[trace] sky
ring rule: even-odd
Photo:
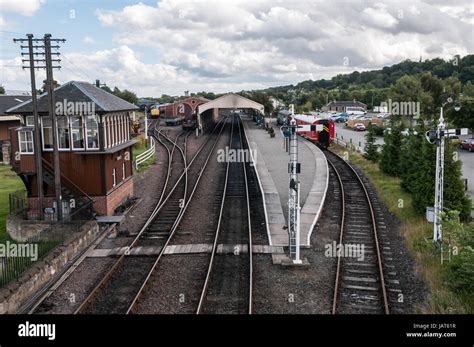
[[[437,57],[449,59],[458,54],[462,56],[474,53],[474,0],[444,1],[335,1],[223,0],[219,1],[193,0],[132,1],[128,0],[0,0],[0,84],[8,90],[30,90],[29,70],[22,70],[20,43],[13,43],[13,38],[22,38],[29,32],[39,38],[48,33],[67,40],[60,48],[62,69],[54,71],[55,79],[62,83],[72,80],[93,82],[97,79],[109,86],[132,90],[140,96],[183,95],[185,91],[195,92],[202,91],[220,93],[292,84],[311,79],[331,78],[339,73],[376,69],[410,59],[415,61]],[[45,72],[38,70],[37,85],[41,86]]]

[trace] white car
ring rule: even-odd
[[[365,125],[361,123],[357,123],[355,124],[353,129],[356,131],[365,131],[366,129]]]

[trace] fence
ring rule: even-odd
[[[45,221],[48,221],[42,230],[22,243],[7,237],[0,241],[0,288],[12,281],[17,279],[29,268],[36,262],[45,258],[55,247],[64,243],[66,239],[67,235],[80,231],[85,222],[94,218],[89,212],[90,207],[90,202],[85,199],[86,201],[71,213],[66,216],[63,221],[56,221],[55,212],[45,213]],[[17,216],[25,220],[38,220],[39,216],[28,210],[27,196],[25,191],[17,191],[9,195],[10,211],[10,215]],[[37,222],[36,226],[38,229],[42,226]]]
[[[349,139],[349,141],[345,140],[343,136],[340,137],[336,135],[336,137],[334,141],[337,144],[345,147],[349,149],[362,153],[365,151],[364,150],[360,141],[356,144],[353,143],[352,139]]]
[[[135,168],[138,170],[139,165],[143,163],[153,156],[155,152],[155,142],[153,137],[149,137],[150,139],[150,148],[148,149],[144,152],[138,155],[135,160]]]

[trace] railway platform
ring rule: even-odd
[[[246,116],[242,117],[251,150],[256,154],[256,168],[264,195],[270,245],[277,246],[288,246],[288,232],[286,228],[288,211],[288,168],[289,156],[284,147],[284,140],[277,126],[273,124],[275,131],[275,138],[271,138],[267,132],[260,128],[250,119]],[[322,152],[318,147],[306,140],[299,138],[299,161],[301,165],[300,181],[301,228],[300,246],[309,248],[311,233],[321,213],[328,186],[328,169],[327,162]]]

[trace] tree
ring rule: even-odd
[[[464,96],[469,97],[474,97],[474,84],[471,83],[471,81],[469,81],[464,85],[463,94]]]
[[[5,90],[3,86],[0,85],[0,94],[5,94]]]
[[[416,163],[416,168],[413,168],[413,174],[411,177],[412,181],[409,186],[412,194],[412,205],[415,210],[416,211],[421,214],[425,213],[427,206],[434,206],[435,183],[436,163],[436,146],[431,144],[424,139],[421,143],[421,148],[419,158]]]
[[[126,89],[121,92],[115,95],[129,102],[130,103],[135,104],[138,102],[138,98],[136,94],[133,92]]]
[[[443,225],[444,234],[449,233],[452,241],[452,245],[457,247],[458,252],[452,256],[452,260],[443,269],[443,277],[450,289],[459,294],[471,297],[474,290],[474,223],[466,224],[461,224],[459,219],[458,212],[451,212],[444,218]]]
[[[403,143],[401,148],[400,163],[400,169],[401,187],[407,191],[413,193],[414,189],[420,170],[420,163],[422,159],[422,141],[426,141],[423,135],[425,131],[424,127],[421,125],[416,128],[416,136],[413,131]]]
[[[364,148],[364,157],[369,160],[375,162],[377,162],[379,157],[378,147],[379,146],[375,144],[376,137],[375,139],[375,129],[374,125],[370,124],[368,128],[368,131],[366,135],[365,134],[366,142]]]
[[[474,97],[466,97],[462,97],[458,100],[461,107],[457,112],[453,108],[449,108],[446,113],[448,118],[455,126],[460,128],[464,127],[472,129],[474,132]]]
[[[400,157],[402,137],[401,133],[403,126],[401,122],[397,122],[392,119],[390,122],[390,130],[385,133],[384,140],[384,145],[382,146],[382,150],[379,164],[380,168],[383,172],[392,176],[399,176],[400,172]]]

